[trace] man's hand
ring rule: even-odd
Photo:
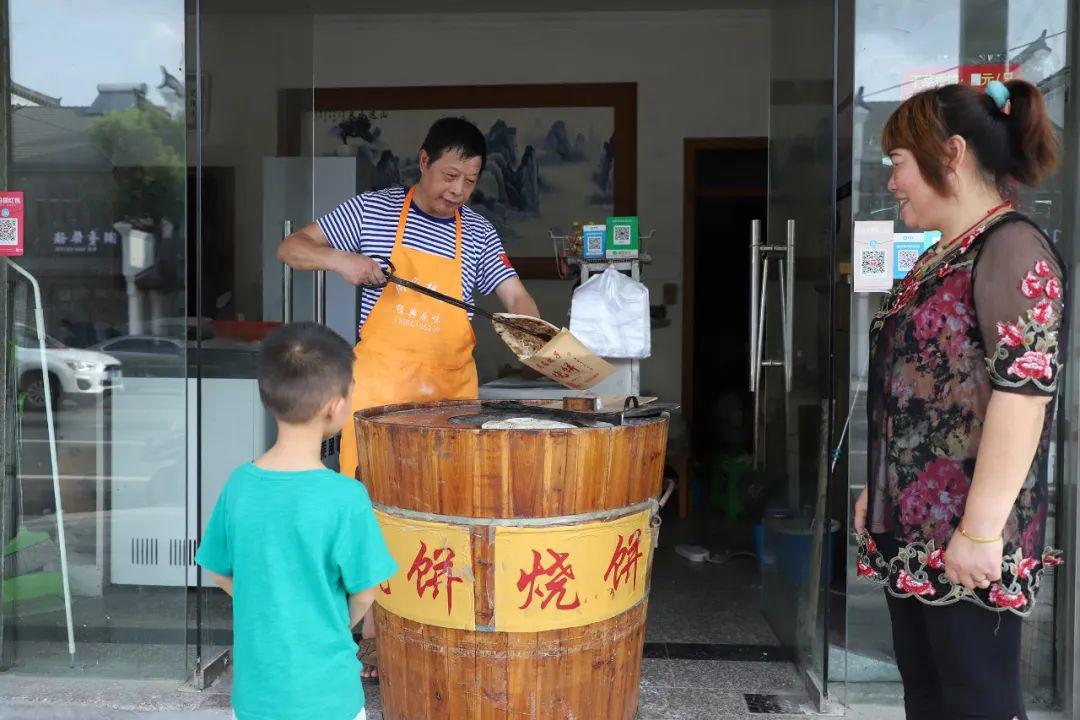
[[[361,285],[380,286],[386,284],[386,277],[378,261],[362,254],[341,252],[336,255],[333,262],[333,270],[343,277],[346,281],[355,286]]]
[[[317,223],[311,223],[284,239],[278,249],[278,259],[296,270],[327,270],[336,272],[352,285],[385,285],[386,278],[378,262],[364,255],[335,249],[329,245],[329,241]]]

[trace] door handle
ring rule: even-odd
[[[315,306],[315,313],[314,313],[316,324],[325,325],[326,301],[325,274],[325,270],[320,270],[315,272],[315,284],[314,288],[315,296],[314,302]]]
[[[293,287],[292,276],[293,270],[288,264],[282,263],[282,317],[283,323],[289,323],[292,319],[292,293]],[[292,234],[292,220],[284,220],[282,240],[283,240]]]
[[[760,273],[759,262],[761,238],[761,219],[753,219],[751,223],[750,264],[750,319],[750,346],[749,379],[751,392],[756,392],[758,367],[758,332],[759,310],[757,305],[760,286]]]
[[[793,341],[794,281],[795,241],[795,219],[787,219],[786,252],[786,279],[784,303],[786,307],[786,321],[784,325],[784,364],[786,392],[790,393],[792,389],[793,367]]]

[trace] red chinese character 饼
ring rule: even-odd
[[[432,599],[437,598],[440,592],[440,585],[445,577],[448,616],[452,612],[452,584],[464,582],[461,578],[453,575],[453,561],[455,554],[451,548],[441,548],[436,550],[431,557],[427,557],[427,545],[421,541],[418,552],[407,575],[407,580],[411,580],[415,573],[416,579],[416,590],[419,598],[423,598],[425,592],[428,588],[432,588]]]
[[[643,556],[640,547],[641,530],[637,529],[624,541],[623,535],[619,533],[617,546],[613,554],[607,570],[604,575],[604,580],[612,582],[612,592],[617,591],[622,583],[631,580],[635,589],[637,576],[638,562]]]
[[[519,609],[527,609],[535,597],[541,598],[541,610],[546,609],[553,599],[557,610],[572,610],[580,607],[580,600],[576,592],[572,602],[564,602],[568,591],[566,587],[567,580],[575,580],[572,564],[565,563],[570,553],[559,553],[549,548],[547,552],[553,560],[547,568],[543,566],[541,553],[533,549],[533,568],[528,574],[523,568],[517,584],[517,590],[527,593],[524,603]],[[546,582],[538,583],[540,577],[550,577]]]

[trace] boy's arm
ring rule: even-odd
[[[231,598],[234,594],[234,584],[233,577],[221,575],[217,573],[210,571],[211,577],[214,583],[221,587]]]
[[[350,621],[350,627],[356,627],[360,622],[374,602],[375,598],[374,588],[370,588],[359,592],[348,595],[348,602]]]

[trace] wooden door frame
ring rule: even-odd
[[[694,243],[694,221],[698,194],[695,183],[696,168],[695,157],[697,150],[768,150],[768,137],[744,137],[740,138],[684,138],[683,234],[682,299],[682,367],[681,400],[682,412],[686,422],[687,442],[691,441],[693,416],[693,397],[694,345],[693,341],[695,280],[694,275],[695,252]],[[761,197],[763,193],[767,198],[767,187],[760,190],[742,187],[712,189],[706,194],[710,197]]]

